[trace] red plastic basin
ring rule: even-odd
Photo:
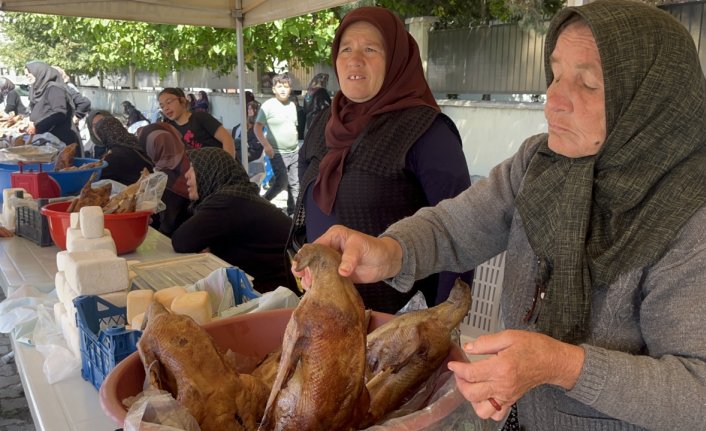
[[[152,213],[148,211],[140,211],[136,212],[116,214],[106,214],[104,217],[104,227],[109,230],[116,245],[117,253],[122,254],[134,251],[144,240],[147,234],[149,225],[150,217]],[[70,214],[66,211],[71,202],[67,201],[49,204],[42,207],[41,213],[47,217],[51,237],[55,245],[62,250],[66,250],[66,232],[70,225]]]
[[[229,349],[237,354],[260,358],[281,347],[286,326],[294,309],[279,309],[274,310],[235,316],[211,322],[203,326],[211,336],[223,352]],[[100,389],[100,400],[103,411],[119,425],[122,427],[128,410],[122,404],[123,399],[136,395],[143,391],[145,376],[144,368],[138,353],[134,352],[119,363],[106,377]],[[404,431],[413,431],[422,430],[441,421],[458,407],[465,399],[459,395],[437,404],[434,409],[427,409],[404,423],[403,427]],[[368,331],[371,331],[392,319],[393,315],[373,311]],[[449,360],[468,362],[464,353],[457,345],[453,345],[451,350],[441,367],[445,370]]]

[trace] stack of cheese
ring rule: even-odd
[[[126,260],[117,256],[114,242],[110,236],[104,234],[103,213],[101,207],[84,207],[77,213],[72,213],[71,226],[67,231],[67,244],[69,243],[68,234],[73,231],[74,245],[79,244],[79,250],[68,250],[57,253],[57,265],[58,271],[55,278],[55,286],[59,300],[54,309],[56,321],[61,326],[64,337],[73,353],[80,359],[80,340],[75,307],[73,301],[79,295],[98,295],[115,306],[126,307],[127,291],[129,287],[128,266]]]
[[[200,325],[211,321],[212,317],[212,310],[211,303],[208,292],[204,291],[188,292],[183,286],[175,286],[163,289],[154,293],[150,290],[138,290],[130,291],[127,296],[127,318],[132,329],[141,330],[145,312],[152,301],[156,301],[163,305],[166,309],[175,314],[187,315],[192,318]]]

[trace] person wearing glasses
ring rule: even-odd
[[[206,112],[190,112],[189,103],[183,91],[179,88],[165,88],[158,94],[159,107],[166,119],[165,121],[175,127],[181,134],[188,149],[198,149],[206,147],[214,147],[221,148],[231,155],[235,157],[235,144],[231,135],[218,120]]]
[[[457,197],[423,209],[389,227],[379,238],[367,236],[339,226],[332,228],[317,241],[344,251],[339,273],[356,281],[388,280],[397,289],[406,290],[415,280],[442,270],[465,271],[507,249],[501,307],[506,330],[480,337],[463,347],[469,354],[490,356],[470,363],[449,362],[459,389],[480,417],[502,420],[515,404],[520,426],[527,430],[703,430],[706,416],[706,106],[706,81],[691,34],[669,14],[652,6],[624,0],[598,0],[583,6],[565,8],[552,19],[546,37],[544,53],[548,87],[545,109],[549,132],[528,138],[515,155],[496,166],[487,179],[479,181]]]

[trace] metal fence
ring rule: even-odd
[[[544,35],[531,30],[525,30],[514,24],[505,24],[485,27],[430,32],[427,76],[431,89],[437,93],[460,94],[476,93],[507,94],[539,94],[545,92],[546,87],[543,63]],[[706,72],[706,0],[689,3],[667,5],[662,8],[677,18],[688,29],[695,41],[701,61],[702,69]]]

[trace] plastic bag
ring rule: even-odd
[[[124,421],[123,428],[126,431],[175,431],[179,430],[192,431],[201,431],[197,422],[189,412],[174,399],[170,393],[155,389],[148,389],[142,393],[131,405]]]
[[[66,145],[51,133],[46,133],[33,136],[33,144],[0,149],[0,161],[7,163],[15,163],[19,161],[28,162],[50,163]]]
[[[281,286],[273,291],[264,293],[260,297],[252,299],[246,302],[225,310],[220,313],[220,318],[243,314],[283,308],[296,308],[299,302],[299,297],[289,289]]]
[[[47,293],[40,291],[36,287],[28,285],[24,285],[8,295],[4,301],[0,302],[0,332],[4,333],[8,333],[12,332],[15,340],[28,344],[33,344],[33,334],[37,319],[37,308],[41,305],[53,306],[58,300],[54,291]]]
[[[408,303],[395,313],[396,316],[412,311],[427,309],[428,307],[424,294],[420,291],[417,291],[408,302]]]
[[[213,315],[217,315],[222,311],[234,306],[235,304],[233,289],[228,279],[226,268],[219,268],[212,272],[206,277],[189,286],[186,286],[186,290],[191,292],[200,291],[205,291],[209,293],[209,297],[211,304],[211,308]]]
[[[152,211],[156,213],[160,212],[166,209],[166,205],[160,200],[167,185],[167,175],[163,172],[155,171],[140,183],[140,187],[137,193],[137,200],[136,209],[139,211]]]
[[[62,332],[61,322],[55,322],[53,309],[45,305],[40,305],[37,309],[37,321],[33,334],[33,338],[36,349],[44,356],[43,370],[48,382],[52,384],[70,377],[79,376],[81,368],[81,359],[76,357],[68,347]]]

